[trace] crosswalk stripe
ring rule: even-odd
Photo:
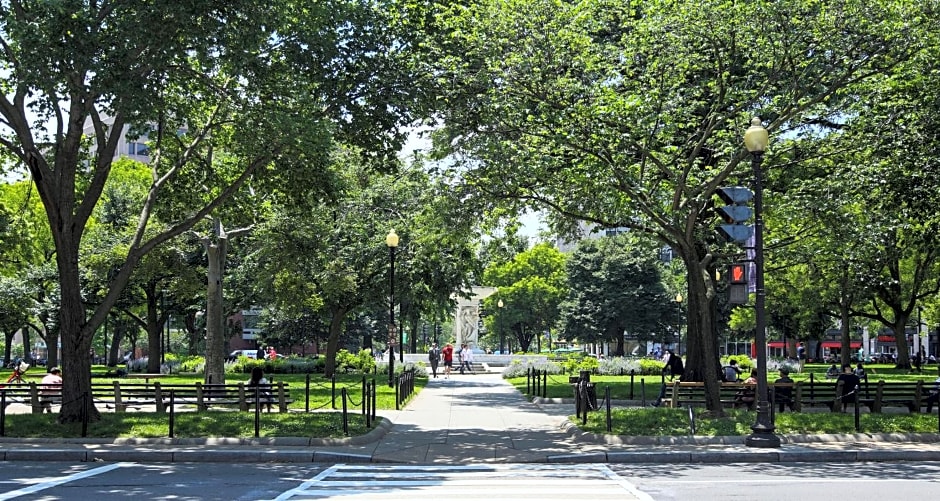
[[[437,500],[441,498],[442,488],[461,487],[460,501],[527,500],[567,500],[589,492],[592,500],[634,499],[651,501],[650,497],[604,465],[558,465],[536,464],[514,465],[457,465],[453,466],[431,465],[424,466],[404,465],[340,465],[326,469],[311,479],[277,497],[276,501],[307,499],[322,499],[334,496],[342,496],[344,500],[398,499],[421,500]]]

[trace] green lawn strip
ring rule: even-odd
[[[341,388],[346,388],[348,396],[348,409],[361,408],[362,402],[362,374],[336,374],[335,403],[337,409],[342,409]],[[287,384],[293,402],[289,405],[289,409],[304,410],[306,405],[306,374],[276,374],[266,375],[274,383],[283,382]],[[324,378],[322,374],[310,374],[310,410],[331,409],[332,387],[330,379]],[[376,381],[376,409],[395,409],[395,389],[388,386],[388,376],[370,374],[366,376],[366,382]],[[185,374],[174,374],[151,380],[149,384],[159,381],[162,385],[177,384],[193,384],[204,381],[201,374]],[[117,380],[122,384],[145,384],[145,380],[110,377],[93,377],[92,382],[98,384],[107,384]],[[227,374],[225,383],[234,384],[248,381],[249,374]],[[25,377],[27,382],[34,381],[38,384],[43,374],[41,370],[30,370]],[[427,385],[427,378],[415,378],[415,395]],[[1,382],[6,380],[11,370],[0,371]],[[104,374],[105,368],[96,366],[92,373]]]
[[[690,434],[688,409],[650,408],[620,408],[611,410],[612,432],[606,432],[606,412],[589,412],[587,424],[581,425],[582,421],[573,415],[568,418],[585,432],[630,436],[686,436]],[[811,434],[856,433],[853,413],[795,413],[788,412],[775,415],[776,434]],[[936,433],[939,429],[936,415],[916,414],[874,414],[862,413],[860,417],[861,433]],[[750,434],[755,420],[755,412],[738,409],[725,410],[726,418],[708,418],[705,408],[694,409],[697,436],[741,436]]]
[[[202,412],[180,412],[175,414],[174,437],[181,438],[236,437],[248,438],[254,437],[254,413],[217,411]],[[262,413],[260,421],[260,437],[298,437],[337,438],[344,437],[341,412],[318,412],[314,413]],[[135,412],[131,413],[102,413],[100,421],[88,424],[88,437],[97,438],[159,438],[168,436],[169,420],[168,414]],[[34,438],[81,438],[81,423],[58,424],[55,420],[57,414],[19,414],[6,416],[5,437]],[[349,412],[348,419],[350,436],[362,435],[369,431],[365,426],[365,417],[360,414]]]

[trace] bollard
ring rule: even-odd
[[[362,376],[361,385],[361,392],[363,400],[362,410],[362,414],[365,415],[367,414],[366,391],[366,380],[365,376]]]
[[[377,392],[376,381],[373,377],[372,382],[372,420],[375,421],[377,416],[376,412],[377,396]]]
[[[579,399],[583,399],[584,401],[582,405],[582,425],[586,425],[587,421],[589,407],[587,395],[587,382],[583,380],[579,384],[580,391],[579,392]]]
[[[611,401],[610,388],[609,384],[605,388],[606,412],[606,429],[608,433],[612,431]]]
[[[690,435],[693,436],[695,435],[696,431],[695,417],[694,414],[693,407],[690,405],[688,408],[688,412],[690,424]]]
[[[860,432],[860,406],[859,408],[860,394],[859,396],[860,387],[856,384],[855,391],[854,413],[855,427],[856,432]]]
[[[6,396],[6,389],[0,389],[0,437],[5,436],[5,422]]]
[[[810,400],[815,400],[814,395],[814,374],[811,372],[809,376],[809,384],[810,396]]]
[[[342,403],[342,418],[344,435],[347,436],[349,435],[348,428],[347,399],[347,391],[345,387],[341,389]]]
[[[87,431],[90,411],[89,410],[89,405],[90,396],[88,392],[84,392],[82,398],[83,403],[82,410],[82,428],[81,435],[83,438],[87,437]]]
[[[400,400],[399,396],[400,392],[400,384],[401,376],[397,376],[395,379],[394,389],[395,391],[395,398],[396,410],[400,410]]]
[[[305,413],[309,413],[310,407],[310,373],[308,372],[305,379]]]
[[[531,395],[530,388],[531,376],[533,368],[532,369],[531,367],[526,369],[526,395]]]
[[[543,371],[543,376],[542,393],[542,397],[543,399],[547,398],[547,380],[548,376],[547,369]]]
[[[170,405],[169,414],[169,432],[168,434],[169,438],[174,438],[175,420],[175,397],[174,390],[170,390],[169,397],[169,407]]]
[[[630,375],[630,389],[629,398],[630,400],[634,400],[634,386],[635,370],[631,368]]]
[[[640,383],[641,387],[641,406],[646,408],[647,404],[645,386],[645,380],[641,379]]]
[[[331,376],[331,405],[332,409],[336,409],[335,401],[336,395],[336,381],[335,374],[334,374],[332,375]]]
[[[259,386],[254,386],[255,413],[254,420],[254,433],[255,438],[260,438],[260,411],[261,407],[260,402],[260,395]]]

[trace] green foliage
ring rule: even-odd
[[[205,366],[205,357],[196,355],[198,356],[186,356],[180,360],[179,369],[180,372],[198,373],[203,371]]]
[[[514,358],[506,368],[501,373],[504,379],[523,377],[527,374],[530,369],[534,369],[538,371],[547,371],[548,374],[564,374],[563,366],[556,363],[547,361],[534,361],[530,359],[520,359]]]
[[[665,365],[661,360],[648,358],[642,358],[639,363],[640,363],[641,374],[661,374],[663,369]]]
[[[742,378],[746,378],[754,367],[756,362],[746,355],[731,355],[723,358],[720,365],[725,366],[729,364],[730,360],[735,360],[739,369],[742,371]]]

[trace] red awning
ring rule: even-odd
[[[880,342],[885,342],[892,343],[896,342],[896,340],[894,336],[884,335],[879,335],[877,339],[879,343]]]
[[[767,346],[771,348],[784,348],[786,343],[777,341],[767,342]]]
[[[841,348],[842,346],[841,342],[837,341],[824,341],[821,343],[823,348]],[[861,341],[850,341],[850,348],[861,348]]]

